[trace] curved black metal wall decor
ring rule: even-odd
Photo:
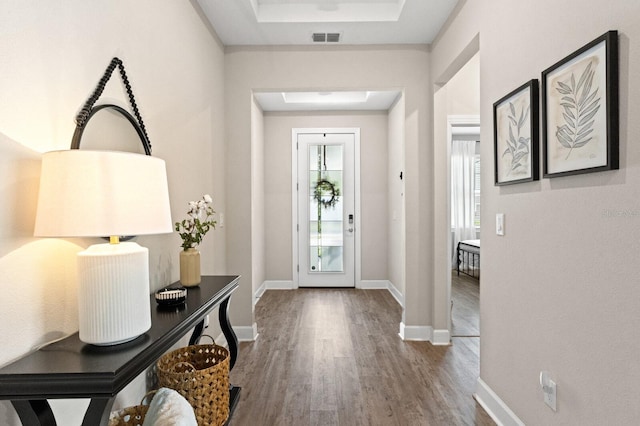
[[[151,155],[151,145],[140,113],[136,104],[132,89],[125,71],[122,61],[118,58],[114,57],[105,71],[98,84],[77,115],[75,120],[76,126],[71,144],[71,149],[79,149],[80,145],[80,141],[86,125],[94,114],[102,109],[107,108],[115,110],[126,118],[134,128],[139,136],[145,151],[146,155]],[[116,105],[110,104],[103,104],[94,106],[104,89],[112,74],[117,66],[128,95],[130,104],[134,112],[135,118],[126,110]]]

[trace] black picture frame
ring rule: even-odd
[[[619,169],[618,41],[618,31],[608,31],[542,72],[542,93],[543,177],[549,178]]]
[[[499,186],[534,181],[539,179],[539,88],[537,79],[532,79],[509,93],[497,101],[493,105],[494,145],[494,185]]]

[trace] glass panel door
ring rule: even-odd
[[[309,146],[309,159],[308,163],[309,175],[309,215],[308,220],[309,240],[309,273],[328,272],[344,272],[343,248],[344,244],[343,231],[344,226],[343,221],[343,145],[314,144]]]
[[[296,214],[295,223],[296,243],[296,258],[295,271],[300,287],[355,287],[355,244],[357,232],[357,219],[355,213],[355,160],[356,132],[303,132],[297,131],[295,135],[296,165],[296,195],[295,200]]]

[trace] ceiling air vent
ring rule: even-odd
[[[338,33],[327,33],[326,36],[326,41],[329,42],[339,42],[340,40],[340,34]]]
[[[312,39],[314,43],[336,43],[340,41],[340,33],[313,33],[312,35]]]
[[[313,33],[312,38],[313,42],[319,43],[323,43],[326,42],[326,33]]]

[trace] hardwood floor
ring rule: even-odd
[[[451,296],[452,300],[452,336],[456,337],[479,337],[480,333],[479,324],[479,280],[462,274],[458,275],[455,271],[452,274]]]
[[[255,342],[241,343],[238,361],[231,373],[231,382],[242,387],[241,398],[231,422],[231,426],[305,425],[494,425],[492,421],[472,397],[478,375],[478,338],[455,338],[452,346],[434,346],[427,342],[403,342],[398,335],[398,326],[401,320],[401,308],[388,292],[380,290],[328,289],[299,289],[291,291],[266,291],[256,306],[256,317],[260,336]]]

